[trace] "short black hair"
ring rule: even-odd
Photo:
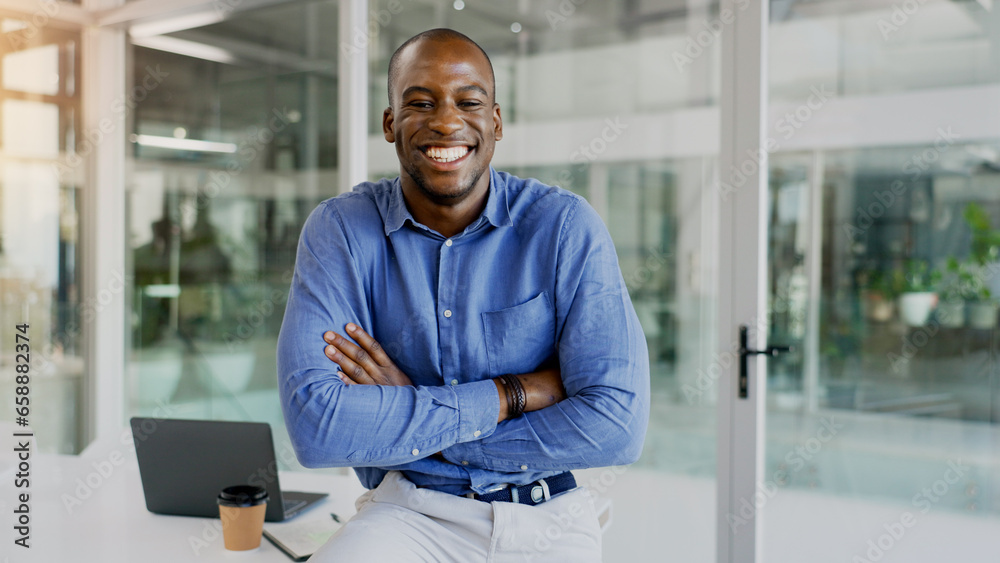
[[[387,86],[389,103],[392,107],[393,99],[393,85],[400,73],[399,64],[399,58],[402,52],[410,45],[422,39],[441,41],[453,39],[464,41],[476,47],[484,57],[489,65],[490,77],[492,82],[490,95],[495,102],[496,96],[496,81],[492,63],[489,56],[480,45],[464,34],[449,28],[437,28],[422,32],[405,41],[392,55],[389,62]]]

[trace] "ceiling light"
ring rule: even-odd
[[[4,33],[4,34],[29,28],[28,23],[22,20],[10,18],[3,18],[0,22],[0,33]]]
[[[214,10],[197,13],[146,23],[133,24],[129,29],[129,34],[133,37],[146,37],[162,35],[179,31],[204,27],[223,21],[225,14],[220,10]]]
[[[230,51],[206,44],[165,36],[133,37],[132,44],[139,46],[169,52],[225,64],[235,64],[236,58]]]
[[[131,140],[139,145],[177,150],[200,152],[213,152],[233,154],[237,152],[237,145],[233,143],[213,142],[209,141],[168,137],[145,135],[133,135]]]

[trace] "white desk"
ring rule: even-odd
[[[178,563],[190,561],[291,562],[290,558],[263,538],[260,549],[249,553],[226,552],[216,519],[154,515],[146,510],[137,464],[132,449],[120,444],[91,448],[81,457],[31,454],[30,550],[14,545],[16,494],[25,490],[14,487],[14,470],[10,465],[10,434],[0,438],[3,451],[0,460],[0,563],[40,562]],[[291,522],[330,518],[331,511],[345,520],[354,514],[354,501],[365,490],[354,475],[338,476],[319,473],[281,473],[281,489],[326,492],[331,495],[294,518]]]

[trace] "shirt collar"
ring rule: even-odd
[[[485,208],[481,215],[495,227],[512,226],[508,203],[508,196],[506,183],[501,175],[494,170],[492,165],[489,169],[490,175],[490,185]],[[388,205],[385,216],[384,227],[387,236],[404,226],[407,220],[414,224],[418,224],[407,208],[402,192],[400,178],[398,177],[393,180],[389,196]],[[475,225],[480,223],[481,219],[471,223]]]

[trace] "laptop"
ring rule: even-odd
[[[281,491],[270,426],[266,423],[165,419],[134,417],[130,421],[147,509],[151,512],[161,514],[219,518],[219,512],[216,498],[224,487],[243,484],[265,486],[269,497],[265,517],[267,522],[279,522],[291,517],[329,495],[322,493]]]

